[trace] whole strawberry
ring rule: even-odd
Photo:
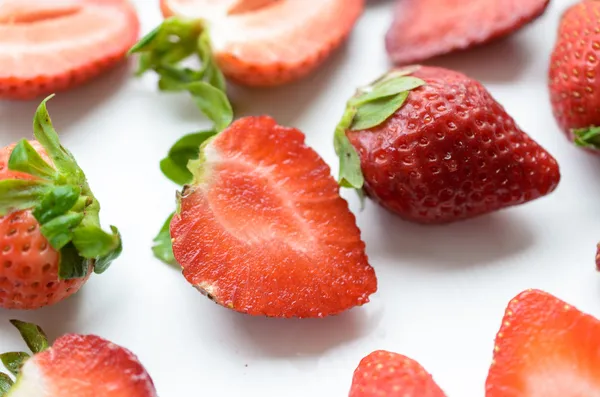
[[[524,203],[548,194],[556,188],[561,178],[556,160],[520,129],[513,120],[480,83],[460,73],[440,68],[418,66],[391,72],[370,86],[362,89],[349,102],[345,115],[336,130],[335,146],[340,160],[340,182],[343,186],[364,189],[368,195],[385,207],[408,220],[424,223],[445,223],[472,217],[510,206]]]
[[[13,352],[0,355],[3,364],[16,378],[16,383],[7,375],[0,372],[0,396],[14,397],[156,397],[157,395],[152,379],[134,354],[126,349],[97,336],[69,334],[62,336],[50,346],[44,331],[35,325],[15,320],[10,321],[18,329],[33,355],[23,352]]]
[[[563,14],[558,33],[558,38],[551,58],[549,72],[549,87],[552,106],[554,115],[559,125],[569,139],[579,146],[594,150],[600,150],[600,82],[598,74],[598,67],[600,60],[600,21],[597,17],[600,13],[600,1],[583,1],[572,6]]]
[[[422,366],[414,360],[399,354],[386,351],[376,351],[362,359],[354,374],[349,397],[445,397],[444,393]]]
[[[0,307],[12,309],[35,309],[56,303],[78,291],[92,272],[102,273],[121,252],[121,240],[115,227],[111,233],[106,233],[99,227],[99,204],[89,188],[84,174],[68,151],[61,146],[57,135],[52,126],[44,101],[37,110],[34,121],[34,135],[37,141],[24,140],[0,150]]]

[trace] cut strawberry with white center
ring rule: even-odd
[[[11,320],[21,333],[25,341],[34,354],[33,356],[23,352],[1,354],[0,358],[10,372],[17,376],[15,384],[7,375],[0,373],[0,395],[8,397],[158,397],[152,379],[134,354],[128,350],[97,336],[69,334],[57,339],[50,348],[44,332],[37,326],[15,320]],[[2,393],[8,389],[8,394]]]
[[[204,20],[210,31],[215,58],[220,68],[227,77],[243,84],[254,86],[266,86],[283,84],[302,77],[312,71],[338,47],[351,31],[364,6],[364,0],[228,0],[224,1],[206,0],[161,0],[164,16],[174,16]]]
[[[128,0],[5,0],[0,3],[0,97],[19,99],[27,99],[69,88],[89,80],[122,60],[128,50],[138,38],[139,24],[135,11]]]
[[[531,290],[521,294],[511,301],[506,311],[502,326],[497,337],[494,358],[486,384],[486,397],[600,397],[600,321],[593,317],[544,292]]]
[[[243,313],[280,317],[321,317],[341,312],[355,306],[367,303],[377,284],[374,272],[368,263],[359,230],[345,200],[339,196],[339,189],[326,163],[311,149],[304,144],[304,135],[297,130],[280,127],[269,116],[240,119],[204,146],[198,161],[189,165],[196,181],[185,188],[181,196],[180,211],[170,223],[175,257],[188,281],[220,304]]]

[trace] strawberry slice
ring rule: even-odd
[[[326,163],[311,149],[304,144],[304,135],[298,130],[278,126],[273,119],[266,117],[242,118],[203,145],[199,160],[189,163],[195,181],[184,188],[180,196],[180,209],[170,222],[174,256],[183,269],[184,276],[190,283],[219,304],[242,313],[279,317],[324,317],[367,303],[368,297],[378,289],[375,273],[369,264],[359,230],[345,200],[339,196],[339,189]]]
[[[391,58],[395,64],[402,65],[424,61],[430,58],[457,50],[462,50],[486,43],[494,39],[511,34],[542,15],[549,4],[549,0],[473,0],[469,1],[459,0],[398,0],[394,16],[394,21],[386,37],[386,47]]]
[[[444,393],[435,382],[430,374],[417,362],[403,355],[386,351],[376,351],[362,359],[354,374],[349,397],[445,397]]]
[[[87,335],[68,334],[56,340],[50,348],[46,336],[40,328],[32,324],[11,320],[12,324],[18,329],[34,355],[30,357],[28,353],[20,352],[7,353],[0,355],[4,365],[17,378],[15,384],[7,375],[0,373],[0,395],[4,395],[3,391],[9,390],[6,397],[158,397],[151,378],[135,355],[126,349],[97,336]]]
[[[555,397],[587,397],[600,395],[600,321],[593,317],[582,312],[551,295],[537,290],[530,290],[520,294],[509,303],[499,332],[496,339],[494,358],[486,383],[486,397],[532,397],[536,396]]]
[[[123,59],[127,51],[137,41],[139,30],[139,23],[133,6],[126,0],[5,0],[0,3],[0,85],[0,97],[12,99],[29,99],[67,89],[85,82],[114,66]]]
[[[161,0],[163,13],[168,17],[172,16],[201,21],[203,28],[209,30],[215,59],[218,66],[228,78],[241,84],[252,86],[271,86],[284,84],[303,77],[318,67],[347,37],[364,8],[364,0],[228,0],[224,1],[206,0]]]

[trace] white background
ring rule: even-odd
[[[7,319],[18,318],[39,323],[53,338],[68,332],[97,334],[134,350],[151,374],[161,397],[220,396],[345,396],[350,388],[352,373],[361,358],[375,349],[389,349],[420,360],[450,397],[481,397],[492,354],[493,344],[506,304],[516,294],[529,287],[544,289],[595,315],[600,315],[600,278],[594,270],[595,244],[599,238],[600,159],[569,145],[559,131],[551,114],[546,83],[548,63],[560,14],[573,1],[554,0],[544,18],[510,38],[472,51],[438,59],[432,63],[456,69],[482,81],[526,131],[558,158],[564,178],[555,194],[524,206],[448,226],[421,226],[404,222],[370,202],[361,214],[352,194],[345,192],[357,214],[372,264],[378,273],[379,291],[369,304],[336,317],[319,320],[284,320],[246,317],[215,305],[192,288],[177,271],[153,259],[150,242],[174,206],[176,187],[162,176],[157,163],[176,139],[188,132],[209,126],[186,95],[157,94],[152,76],[136,81],[125,66],[86,86],[57,96],[48,106],[64,144],[76,155],[103,207],[102,218],[105,225],[113,223],[122,230],[125,246],[123,255],[104,276],[94,276],[78,295],[60,304],[34,312],[0,311],[0,351],[25,348]],[[390,22],[393,1],[371,1],[349,41],[319,71],[301,82],[271,90],[234,89],[233,96],[238,115],[272,114],[280,124],[301,128],[308,141],[337,172],[332,133],[347,100],[357,86],[370,82],[389,68],[383,38]],[[0,146],[31,135],[31,122],[37,102],[21,103],[1,102],[0,107]],[[156,0],[136,0],[145,33],[159,23],[160,17]]]

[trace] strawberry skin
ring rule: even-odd
[[[367,130],[347,131],[347,136],[359,155],[361,168],[365,179],[364,188],[368,195],[393,212],[408,220],[423,223],[445,223],[472,217],[536,199],[552,192],[560,181],[560,172],[556,160],[519,128],[513,120],[480,83],[460,73],[440,68],[421,66],[411,75],[423,80],[426,84],[411,91],[404,105],[383,123]]]
[[[386,36],[386,48],[393,62],[399,66],[423,61],[436,56],[481,45],[498,38],[514,33],[543,14],[549,4],[549,0],[440,0],[398,0],[394,16],[394,21]]]
[[[348,37],[364,8],[364,0],[305,0],[299,1],[247,0],[223,2],[218,5],[209,0],[161,0],[161,8],[165,17],[174,16],[205,19],[210,27],[214,53],[218,65],[228,79],[243,85],[264,87],[281,85],[300,79],[316,69]]]
[[[46,238],[40,233],[39,225],[29,209],[12,213],[5,216],[0,216],[0,307],[11,309],[35,309],[62,301],[79,290],[82,285],[87,281],[88,277],[61,281],[58,276],[59,253],[51,247]],[[9,157],[15,145],[10,145],[0,150],[0,180],[9,179],[33,179],[30,175],[9,170],[7,165]],[[32,146],[49,162],[46,151],[35,141],[31,141]]]
[[[349,397],[445,397],[444,393],[435,382],[430,374],[417,362],[409,358],[399,354],[386,351],[375,351],[363,359],[355,371]]]
[[[558,32],[558,38],[551,57],[549,72],[549,84],[550,96],[554,115],[560,127],[571,141],[575,141],[578,145],[597,150],[600,146],[600,140],[597,133],[586,138],[584,133],[581,137],[576,133],[578,129],[588,130],[600,126],[600,90],[598,90],[598,64],[600,57],[600,21],[595,16],[600,15],[600,2],[594,1],[584,1],[576,4],[569,8],[563,15]]]
[[[593,317],[582,312],[549,294],[536,290],[530,290],[522,293],[512,300],[506,310],[501,329],[497,335],[493,361],[486,383],[486,397],[523,397],[544,396],[579,397],[600,395],[600,321]]]
[[[135,10],[128,0],[64,0],[57,2],[38,0],[4,0],[0,6],[0,45],[8,47],[0,53],[0,98],[26,100],[69,89],[87,82],[115,66],[124,59],[127,51],[137,40],[139,33],[139,23]]]
[[[304,136],[300,131],[278,126],[270,117],[248,117],[237,121],[203,146],[199,161],[189,167],[196,180],[181,193],[179,211],[170,222],[174,256],[183,269],[183,274],[190,283],[219,304],[242,313],[275,317],[324,317],[367,303],[368,297],[378,289],[375,273],[369,264],[359,230],[345,200],[339,196],[339,189],[326,163],[311,149],[304,144]]]

